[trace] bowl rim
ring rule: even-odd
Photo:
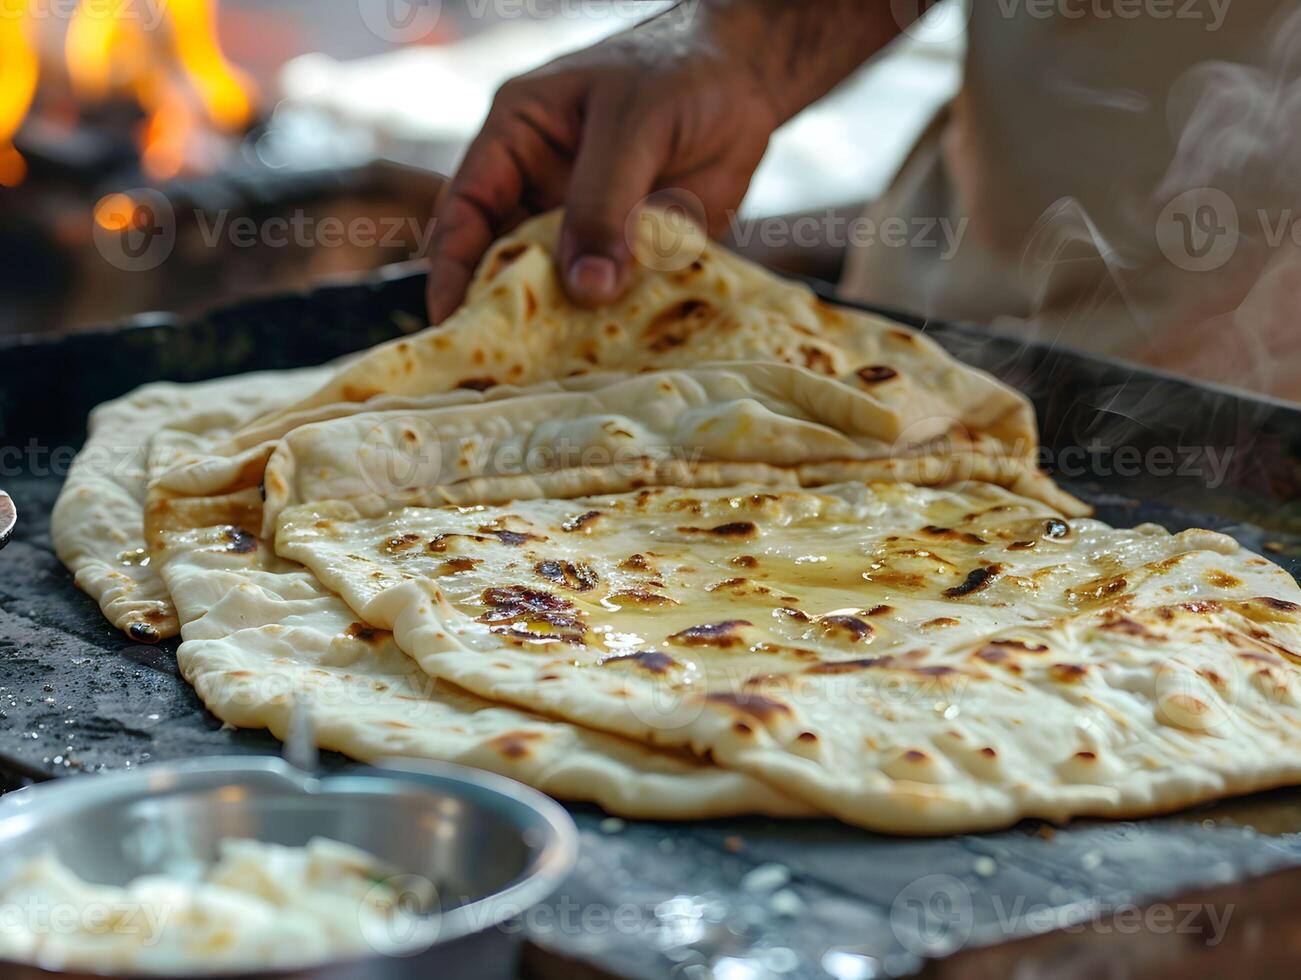
[[[285,968],[277,975],[374,962],[419,955],[470,935],[488,932],[546,899],[575,867],[578,851],[578,831],[568,812],[550,797],[517,781],[495,773],[445,762],[396,756],[322,773],[306,772],[275,756],[217,756],[147,764],[133,769],[79,775],[33,784],[0,796],[0,845],[13,834],[29,832],[32,824],[51,814],[71,815],[92,806],[116,800],[143,799],[156,794],[208,790],[249,778],[274,779],[303,795],[314,796],[369,783],[372,792],[388,782],[395,786],[435,788],[493,809],[523,834],[541,832],[541,838],[530,842],[531,855],[521,872],[504,886],[473,901],[432,917],[419,939],[396,954],[379,951]],[[53,976],[127,977],[133,974],[78,970],[64,972],[25,962],[15,964]],[[213,973],[211,977],[250,977],[268,974],[266,967],[233,973]],[[0,964],[15,963],[0,956]],[[167,974],[148,975],[166,980]]]

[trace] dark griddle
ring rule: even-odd
[[[891,973],[918,967],[915,906],[895,900],[946,876],[960,883],[961,899],[938,936],[963,937],[972,925],[967,951],[1048,929],[1044,908],[1178,896],[1191,887],[1248,879],[1277,867],[1301,866],[1301,792],[1283,791],[1155,821],[1075,824],[1052,833],[1033,823],[1004,833],[931,840],[886,839],[831,822],[739,820],[676,824],[610,822],[591,807],[572,808],[585,838],[580,868],[558,899],[529,921],[533,970],[570,976],[578,960],[595,975],[662,977],[724,954],[786,969],[785,977],[825,976],[818,964],[831,949],[873,956]],[[90,599],[76,591],[51,551],[47,518],[90,408],[151,379],[196,380],[243,371],[314,364],[419,326],[423,281],[410,276],[249,303],[182,325],[158,317],[118,330],[0,347],[0,486],[14,496],[22,518],[15,539],[0,556],[0,772],[12,782],[200,755],[278,752],[278,743],[264,733],[223,730],[176,673],[173,644],[136,645],[108,625]],[[1223,530],[1297,573],[1301,566],[1301,413],[1286,406],[1162,377],[1071,352],[1018,343],[957,324],[919,324],[964,360],[986,368],[1034,397],[1050,464],[1061,463],[1063,483],[1097,506],[1100,518],[1121,526],[1154,520],[1173,529],[1200,525]],[[1188,451],[1233,452],[1223,483],[1212,487],[1203,473],[1135,474],[1077,471],[1078,447],[1096,447],[1104,466],[1115,467],[1117,446],[1139,455],[1164,446],[1186,465]],[[743,876],[767,861],[789,869],[801,912],[787,917],[758,880]],[[576,910],[598,906],[617,916],[584,920]]]

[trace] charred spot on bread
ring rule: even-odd
[[[802,366],[809,370],[829,376],[836,375],[835,364],[832,354],[826,350],[813,344],[802,344],[799,348],[802,361]]]
[[[1301,604],[1291,601],[1269,596],[1255,597],[1253,601],[1275,611],[1292,613],[1301,612]]]
[[[932,525],[925,525],[920,532],[928,537],[946,540],[952,540],[975,545],[981,545],[987,543],[985,539],[973,533],[961,531],[951,528]]]
[[[1114,611],[1108,611],[1100,625],[1100,629],[1125,635],[1149,638],[1153,638],[1157,636],[1143,624],[1129,617],[1120,614]]]
[[[532,541],[540,542],[548,540],[547,537],[529,532],[520,532],[505,528],[496,528],[488,526],[478,528],[481,533],[494,536],[503,544],[517,547]]]
[[[1124,592],[1128,587],[1128,581],[1122,574],[1093,580],[1077,588],[1068,589],[1065,594],[1069,600],[1076,602],[1096,602],[1103,601]]]
[[[571,533],[586,530],[596,521],[602,516],[601,512],[596,510],[592,510],[581,514],[573,516],[562,523],[561,527],[564,532]]]
[[[706,587],[706,592],[713,592],[725,589],[742,589],[749,581],[742,577],[735,577],[717,582]]]
[[[746,521],[739,521],[726,523],[707,528],[688,526],[678,527],[679,532],[686,534],[704,534],[727,538],[748,538],[755,537],[758,532],[757,526],[752,522]]]
[[[161,636],[153,626],[145,622],[135,621],[128,624],[127,631],[131,638],[139,642],[153,644],[161,641]]]
[[[374,643],[379,639],[381,632],[365,623],[361,622],[352,622],[343,633],[346,637],[368,643]]]
[[[514,242],[503,245],[492,253],[485,275],[485,281],[490,281],[495,278],[506,268],[513,263],[527,251],[529,247],[528,243],[520,242]]]
[[[893,666],[898,661],[892,656],[877,657],[838,661],[825,661],[811,666],[806,669],[806,673],[818,675],[834,675]]]
[[[399,536],[390,537],[382,543],[379,550],[383,554],[393,556],[408,551],[419,543],[421,539],[419,535],[412,533],[406,533]]]
[[[873,626],[864,620],[856,616],[844,614],[831,614],[819,618],[817,622],[824,632],[835,637],[845,638],[855,642],[861,642],[872,637],[875,631]]]
[[[482,622],[495,622],[520,616],[554,612],[575,612],[575,607],[569,600],[546,591],[521,585],[486,588],[481,595],[481,600],[490,610],[478,619]]]
[[[704,646],[724,648],[740,645],[745,643],[740,630],[753,625],[750,621],[737,619],[696,625],[668,636],[668,642],[686,646]]]
[[[525,758],[531,753],[531,744],[543,737],[541,732],[521,731],[510,731],[496,736],[486,743],[508,759],[517,760]]]
[[[931,630],[949,628],[960,625],[960,621],[952,617],[935,617],[921,624],[921,628]]]
[[[1050,674],[1053,679],[1061,683],[1074,683],[1084,678],[1088,672],[1088,665],[1073,663],[1057,663],[1050,666]]]
[[[345,384],[341,390],[341,394],[344,401],[351,402],[364,402],[375,396],[381,392],[374,388],[360,388],[351,384]]]
[[[444,561],[438,568],[438,575],[453,575],[470,571],[482,563],[482,560],[466,556],[457,556]]]
[[[992,659],[997,651],[1000,659],[1010,653],[1017,653],[1042,654],[1048,652],[1049,648],[1046,644],[1012,639],[997,639],[986,642],[980,652],[987,659]]]
[[[961,584],[944,590],[943,595],[949,598],[963,598],[981,591],[989,586],[1002,570],[1000,565],[989,565],[976,568],[969,573]]]
[[[453,539],[462,538],[476,542],[484,542],[488,540],[486,536],[473,534],[465,534],[454,532],[437,533],[428,543],[427,550],[431,553],[441,554],[446,552]]]
[[[679,605],[678,601],[668,596],[652,592],[645,588],[639,587],[631,587],[613,592],[606,596],[605,601],[620,605],[638,605],[650,607],[654,606]]]
[[[223,528],[222,537],[227,543],[226,551],[238,554],[247,554],[256,550],[258,546],[258,541],[256,537],[239,527],[231,525]]]
[[[706,299],[690,298],[674,304],[653,317],[642,334],[652,352],[662,353],[686,343],[691,335],[717,318],[717,311]]]
[[[784,703],[768,696],[750,693],[713,692],[705,695],[704,700],[708,703],[725,707],[737,713],[749,716],[763,722],[767,722],[781,716],[788,716],[792,714],[790,707]]]
[[[1207,583],[1215,588],[1230,589],[1237,588],[1243,584],[1241,580],[1225,571],[1217,569],[1207,570],[1204,577]]]
[[[566,560],[545,559],[536,563],[534,567],[538,575],[550,581],[575,591],[590,591],[599,583],[599,576],[593,568],[585,563]]]
[[[490,376],[483,376],[481,377],[471,377],[460,380],[455,386],[458,389],[475,391],[480,392],[486,391],[500,384],[496,379]]]
[[[679,662],[670,656],[660,651],[647,650],[605,658],[598,663],[603,666],[614,663],[630,663],[643,670],[656,675],[665,675],[672,669],[679,666]]]
[[[489,624],[495,634],[526,641],[553,640],[569,643],[582,643],[588,629],[574,605],[568,600],[550,593],[525,586],[513,585],[486,589],[481,596],[483,603],[490,608],[478,618],[478,622]]]
[[[855,374],[862,383],[868,385],[875,385],[892,379],[898,376],[898,372],[889,366],[879,365],[867,365],[858,369]]]
[[[634,553],[622,562],[619,567],[624,570],[635,571],[645,571],[650,569],[650,565],[648,560],[645,555],[638,553]]]

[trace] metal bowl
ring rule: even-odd
[[[215,860],[219,840],[236,837],[300,847],[319,835],[360,847],[409,875],[420,876],[436,885],[440,913],[426,920],[428,929],[406,941],[401,955],[379,955],[279,972],[244,973],[244,977],[337,978],[423,977],[453,965],[454,975],[509,976],[515,950],[502,925],[548,896],[574,866],[577,834],[567,813],[547,797],[503,777],[456,766],[401,762],[402,770],[358,768],[339,775],[311,776],[278,759],[213,758],[145,767],[129,773],[77,777],[18,790],[0,799],[0,881],[17,861],[48,847],[76,874],[91,882],[121,885],[143,874],[164,872],[179,862]],[[0,962],[0,974],[7,978],[92,976]]]

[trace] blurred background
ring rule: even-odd
[[[248,296],[284,291],[420,260],[441,175],[452,172],[502,80],[625,27],[668,6],[660,2],[535,0],[0,0],[0,334],[47,333],[91,328],[150,310],[192,314]],[[940,8],[923,26],[779,132],[744,204],[743,216],[773,215],[859,202],[884,189],[917,135],[958,86],[965,19]]]

